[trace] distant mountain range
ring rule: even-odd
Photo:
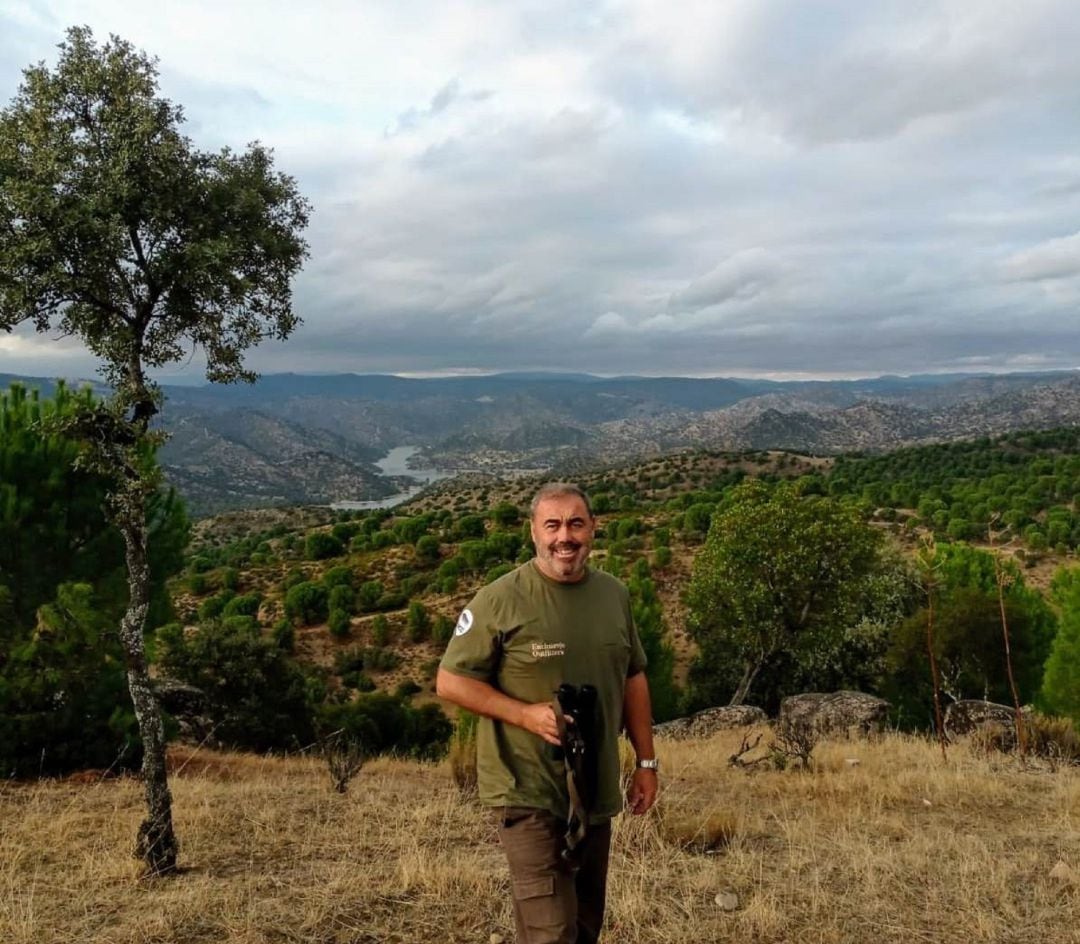
[[[423,463],[449,469],[481,470],[546,469],[615,462],[689,448],[736,450],[778,448],[810,453],[885,450],[905,445],[1080,423],[1080,372],[928,375],[847,381],[784,382],[734,379],[599,377],[576,374],[518,374],[420,379],[381,375],[267,375],[253,386],[167,386],[163,425],[172,435],[161,456],[166,472],[198,514],[253,505],[379,498],[398,490],[398,483],[382,478],[373,462],[393,446],[421,446]],[[49,390],[51,381],[0,375],[0,387],[17,380]]]

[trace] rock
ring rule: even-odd
[[[489,940],[490,944],[504,944],[505,939],[503,935],[499,933],[495,932],[490,935]]]
[[[1074,870],[1063,861],[1059,860],[1049,872],[1049,877],[1058,882],[1065,885],[1080,886],[1080,878]]]
[[[709,737],[719,731],[765,723],[768,717],[761,709],[753,706],[725,706],[706,709],[693,715],[656,725],[654,731],[655,736],[674,740]]]
[[[782,700],[778,721],[779,725],[810,726],[819,734],[839,734],[849,736],[867,736],[880,733],[885,725],[890,704],[883,699],[863,693],[852,691],[840,691],[833,693],[806,693],[790,696]]]
[[[715,896],[715,904],[722,910],[726,912],[731,912],[736,910],[739,905],[739,901],[738,897],[735,893],[728,891],[722,891]]]
[[[1014,707],[973,699],[953,702],[946,707],[943,722],[946,734],[952,740],[959,736],[977,733],[992,734],[996,735],[995,746],[1007,751],[1015,747],[1015,711]],[[1026,720],[1030,718],[1030,709],[1023,707],[1022,712]]]
[[[201,689],[168,677],[160,677],[153,680],[153,689],[161,708],[177,721],[180,731],[180,740],[192,743],[216,746],[212,736],[215,725],[210,716],[209,700]]]

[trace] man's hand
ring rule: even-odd
[[[656,770],[637,768],[633,773],[627,796],[627,804],[631,813],[635,815],[641,815],[647,812],[655,803],[658,790],[658,778]]]
[[[509,697],[486,682],[455,674],[440,667],[436,677],[436,692],[440,697],[480,715],[524,728],[557,747],[560,743],[553,705],[549,702],[531,704]],[[572,719],[564,715],[567,723],[572,723]]]
[[[561,745],[554,708],[551,702],[527,704],[521,711],[519,726],[539,736],[550,744],[557,746]],[[566,724],[572,724],[573,720],[568,716],[564,715]]]

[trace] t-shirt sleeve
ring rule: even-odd
[[[498,629],[493,618],[492,610],[480,593],[461,613],[440,664],[441,668],[453,674],[493,683],[498,669]]]
[[[625,600],[627,624],[630,636],[630,655],[627,673],[628,678],[638,674],[646,669],[648,661],[641,642],[633,617],[628,593]]]

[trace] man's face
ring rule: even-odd
[[[536,548],[536,564],[544,574],[559,582],[576,582],[584,578],[586,561],[591,550],[596,521],[590,516],[582,499],[574,494],[545,498],[539,503],[531,522],[532,538]]]

